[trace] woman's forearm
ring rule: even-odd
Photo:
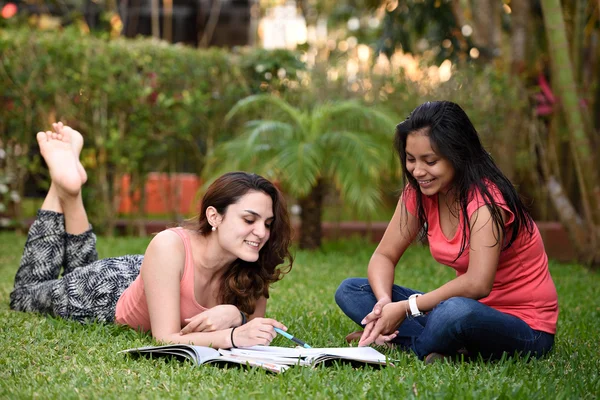
[[[215,348],[231,348],[231,328],[210,332],[193,332],[182,335],[178,333],[169,334],[162,337],[154,337],[159,341],[167,343],[180,344],[190,344]]]
[[[482,292],[478,288],[477,282],[473,282],[471,278],[466,273],[450,281],[438,288],[430,292],[423,294],[416,299],[419,310],[423,312],[430,311],[441,302],[452,297],[462,297],[471,298],[477,300],[488,295]]]
[[[380,254],[375,253],[370,260],[368,268],[368,277],[369,283],[377,299],[380,300],[386,297],[391,300],[392,296],[392,288],[394,280],[394,265],[388,258]]]

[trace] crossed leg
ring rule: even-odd
[[[97,257],[95,246],[95,238],[91,230],[81,195],[81,188],[88,176],[79,160],[79,156],[83,145],[83,139],[80,133],[60,123],[53,124],[54,131],[38,132],[37,139],[41,153],[49,168],[52,181],[50,188],[35,221],[30,229],[19,269],[15,278],[15,289],[11,295],[11,308],[23,311],[53,312],[52,295],[55,280],[58,279],[61,267],[65,267],[65,275],[76,267],[94,261]]]

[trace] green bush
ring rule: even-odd
[[[235,102],[254,91],[260,91],[264,77],[247,68],[259,56],[251,50],[235,55],[220,49],[199,50],[148,39],[120,39],[109,41],[82,34],[72,27],[60,32],[43,32],[22,29],[0,32],[0,89],[2,106],[0,110],[0,145],[6,155],[13,155],[20,168],[12,188],[22,196],[27,175],[38,172],[39,162],[31,163],[30,158],[38,159],[34,134],[39,130],[48,128],[51,121],[61,120],[81,131],[87,141],[82,160],[89,172],[90,182],[86,197],[95,200],[91,218],[97,227],[112,230],[119,202],[119,176],[129,173],[132,178],[131,191],[143,187],[148,172],[200,172],[206,153],[219,141],[229,136],[222,128],[222,119]],[[303,67],[296,57],[279,51],[273,68],[295,71]],[[16,157],[15,145],[22,156],[28,153],[30,157]]]

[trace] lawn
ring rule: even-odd
[[[147,359],[136,360],[117,354],[118,350],[152,344],[151,337],[123,327],[94,324],[85,326],[72,322],[10,311],[8,305],[9,295],[25,238],[11,233],[0,233],[0,368],[0,398],[259,398],[263,399],[346,398],[477,398],[541,398],[597,398],[600,394],[600,334],[600,276],[578,265],[551,263],[551,271],[559,293],[560,317],[555,349],[549,357],[539,360],[507,359],[499,362],[441,363],[426,366],[414,356],[394,350],[385,350],[386,354],[399,360],[394,366],[378,370],[367,367],[355,369],[346,364],[314,369],[296,367],[278,376],[260,370],[222,369],[211,366],[195,367],[188,363]],[[365,275],[367,262],[375,246],[356,240],[326,244],[321,252],[296,251],[296,260],[292,272],[273,287],[267,315],[285,323],[291,332],[318,347],[345,346],[344,336],[357,328],[338,309],[333,299],[336,287],[345,277]],[[414,247],[406,254],[396,270],[396,282],[426,291],[434,288],[452,277],[452,271],[433,262],[426,248]],[[148,240],[143,238],[101,238],[97,244],[101,257],[143,252]],[[279,336],[272,344],[282,346],[290,344]]]

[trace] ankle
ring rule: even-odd
[[[77,194],[72,194],[65,192],[63,193],[59,193],[58,197],[58,201],[62,210],[63,214],[71,214],[71,210],[77,210],[83,207],[83,199],[80,190]]]
[[[81,187],[79,190],[73,191],[64,190],[57,185],[56,193],[60,203],[63,207],[67,207],[71,204],[81,202],[82,200]]]
[[[63,211],[57,189],[55,184],[51,183],[50,187],[46,196],[40,208],[40,209],[45,210],[51,211],[63,214]]]

